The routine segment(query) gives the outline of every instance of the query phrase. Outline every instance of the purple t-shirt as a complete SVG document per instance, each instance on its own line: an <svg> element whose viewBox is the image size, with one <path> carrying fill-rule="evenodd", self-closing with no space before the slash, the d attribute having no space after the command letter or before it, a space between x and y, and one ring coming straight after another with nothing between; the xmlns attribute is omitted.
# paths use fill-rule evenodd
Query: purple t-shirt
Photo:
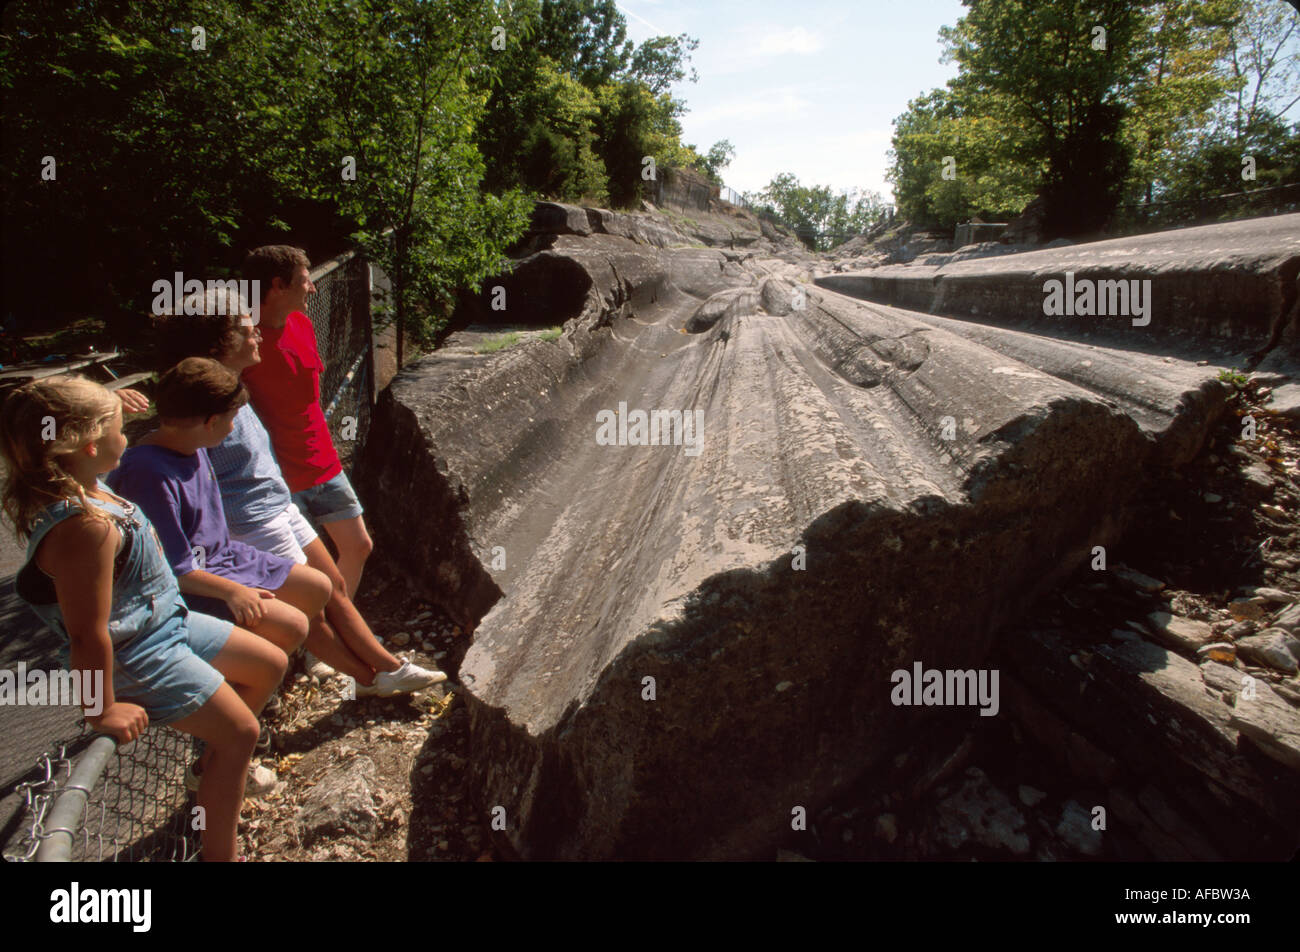
<svg viewBox="0 0 1300 952"><path fill-rule="evenodd" d="M118 467L104 477L110 488L141 507L155 527L167 560L178 578L198 568L246 586L276 590L285 583L295 562L230 539L223 510L219 487L205 450L201 447L191 457L158 445L142 445L126 450Z"/></svg>

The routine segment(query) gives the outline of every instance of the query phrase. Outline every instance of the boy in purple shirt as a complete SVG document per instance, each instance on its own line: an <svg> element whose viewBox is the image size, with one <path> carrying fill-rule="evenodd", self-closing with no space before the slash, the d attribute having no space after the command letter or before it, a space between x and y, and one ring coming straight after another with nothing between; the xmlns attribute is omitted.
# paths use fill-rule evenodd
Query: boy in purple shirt
<svg viewBox="0 0 1300 952"><path fill-rule="evenodd" d="M189 357L161 376L155 396L161 427L123 455L120 466L107 479L112 490L140 505L154 525L187 604L194 610L230 619L290 653L308 637L308 618L318 615L330 597L331 583L322 572L230 539L218 486L204 449L218 445L232 432L234 416L248 400L247 391L233 373L215 360Z"/></svg>

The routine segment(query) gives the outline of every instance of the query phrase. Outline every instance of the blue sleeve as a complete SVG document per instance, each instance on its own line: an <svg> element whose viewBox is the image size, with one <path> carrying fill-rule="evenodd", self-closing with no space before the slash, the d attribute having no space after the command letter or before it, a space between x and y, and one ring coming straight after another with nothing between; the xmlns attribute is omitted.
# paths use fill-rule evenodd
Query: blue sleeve
<svg viewBox="0 0 1300 952"><path fill-rule="evenodd" d="M127 466L114 471L109 475L115 478L110 483L114 490L140 507L153 525L163 546L165 556L177 578L194 570L189 540L182 526L177 488L173 482L143 467Z"/></svg>

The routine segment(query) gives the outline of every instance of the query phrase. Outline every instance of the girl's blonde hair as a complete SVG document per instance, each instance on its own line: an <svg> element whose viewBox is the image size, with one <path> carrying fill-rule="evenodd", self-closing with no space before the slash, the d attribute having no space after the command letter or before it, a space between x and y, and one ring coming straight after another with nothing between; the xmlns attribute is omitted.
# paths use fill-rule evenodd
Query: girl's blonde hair
<svg viewBox="0 0 1300 952"><path fill-rule="evenodd" d="M79 375L65 375L27 383L11 393L0 410L0 448L8 468L2 494L3 508L21 539L27 537L40 510L58 501L75 497L85 513L95 518L110 518L87 500L84 489L62 466L59 459L100 438L115 416L121 401L103 386Z"/></svg>

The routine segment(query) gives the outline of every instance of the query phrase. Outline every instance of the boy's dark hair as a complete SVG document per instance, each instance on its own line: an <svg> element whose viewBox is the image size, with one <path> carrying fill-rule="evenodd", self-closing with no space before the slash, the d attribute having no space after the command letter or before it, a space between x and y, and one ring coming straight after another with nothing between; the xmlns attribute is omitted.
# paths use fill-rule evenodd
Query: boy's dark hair
<svg viewBox="0 0 1300 952"><path fill-rule="evenodd" d="M155 388L154 395L158 415L163 421L205 419L239 408L248 403L249 395L243 384L233 372L215 360L199 357L190 357L181 361L161 376Z"/></svg>
<svg viewBox="0 0 1300 952"><path fill-rule="evenodd" d="M272 289L272 278L279 278L285 286L291 282L298 267L310 267L310 262L304 250L293 246L285 245L269 245L259 247L248 253L244 262L243 271L245 279L259 281L262 301Z"/></svg>

